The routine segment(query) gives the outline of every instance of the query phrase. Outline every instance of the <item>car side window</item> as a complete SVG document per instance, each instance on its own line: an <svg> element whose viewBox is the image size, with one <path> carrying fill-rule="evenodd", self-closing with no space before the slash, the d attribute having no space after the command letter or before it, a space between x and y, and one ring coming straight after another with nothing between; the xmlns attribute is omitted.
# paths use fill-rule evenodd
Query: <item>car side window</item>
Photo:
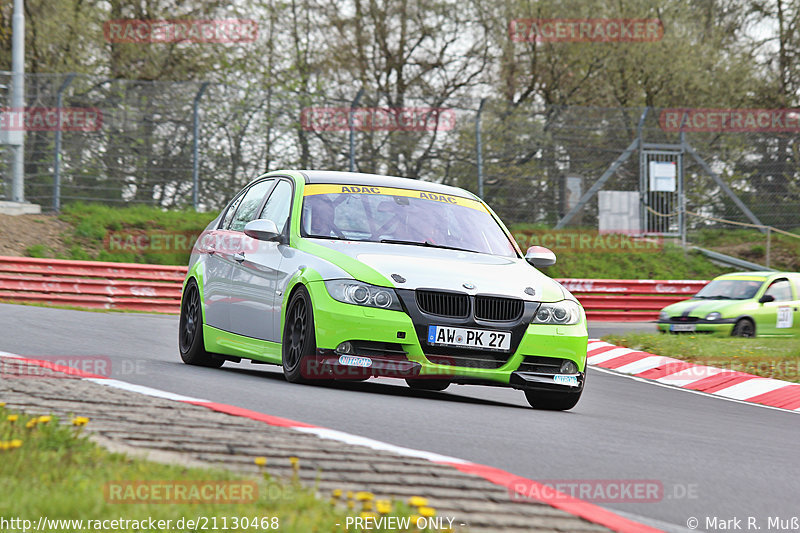
<svg viewBox="0 0 800 533"><path fill-rule="evenodd" d="M229 228L232 219L245 193L243 193L236 196L229 206L225 213L224 218L219 228L225 229Z"/></svg>
<svg viewBox="0 0 800 533"><path fill-rule="evenodd" d="M292 187L290 183L284 180L280 180L277 184L266 203L258 219L266 219L275 222L279 232L283 233L286 227L290 211L292 196Z"/></svg>
<svg viewBox="0 0 800 533"><path fill-rule="evenodd" d="M245 225L256 218L257 211L265 196L269 191L275 180L265 180L254 184L243 196L241 201L230 223L229 229L235 231L243 231Z"/></svg>
<svg viewBox="0 0 800 533"><path fill-rule="evenodd" d="M770 295L774 297L775 301L788 301L792 300L792 294L791 287L787 279L780 279L773 282L769 287L765 293L765 295Z"/></svg>

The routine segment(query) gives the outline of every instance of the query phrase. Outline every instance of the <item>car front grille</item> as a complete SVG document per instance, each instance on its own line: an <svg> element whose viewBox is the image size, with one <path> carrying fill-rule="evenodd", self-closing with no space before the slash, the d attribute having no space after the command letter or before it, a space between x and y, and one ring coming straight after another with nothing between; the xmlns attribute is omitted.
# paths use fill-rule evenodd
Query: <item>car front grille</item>
<svg viewBox="0 0 800 533"><path fill-rule="evenodd" d="M699 319L699 317L685 316L678 316L670 318L670 321L676 323L688 323L697 322Z"/></svg>
<svg viewBox="0 0 800 533"><path fill-rule="evenodd" d="M560 373L561 364L566 360L560 358L556 358L536 356L525 356L517 371L520 372L526 372L549 373L556 374Z"/></svg>
<svg viewBox="0 0 800 533"><path fill-rule="evenodd" d="M511 354L504 354L498 353L496 354L483 352L472 354L444 355L424 354L431 363L456 367L487 369L496 369L502 367L508 360Z"/></svg>
<svg viewBox="0 0 800 533"><path fill-rule="evenodd" d="M421 311L429 314L454 318L466 318L469 314L469 297L465 294L421 290L417 290L416 295L417 303Z"/></svg>
<svg viewBox="0 0 800 533"><path fill-rule="evenodd" d="M479 295L475 299L475 318L483 320L496 321L514 321L520 318L524 309L524 302L518 299L484 296Z"/></svg>

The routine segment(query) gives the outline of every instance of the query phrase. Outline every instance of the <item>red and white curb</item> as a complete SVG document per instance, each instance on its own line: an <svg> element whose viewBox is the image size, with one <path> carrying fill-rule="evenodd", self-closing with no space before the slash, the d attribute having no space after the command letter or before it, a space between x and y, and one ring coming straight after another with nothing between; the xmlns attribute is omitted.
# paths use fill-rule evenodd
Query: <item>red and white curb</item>
<svg viewBox="0 0 800 533"><path fill-rule="evenodd" d="M587 364L663 384L722 397L796 412L800 412L800 384L769 378L765 378L742 372L695 364L677 359L634 350L592 339L588 343Z"/></svg>
<svg viewBox="0 0 800 533"><path fill-rule="evenodd" d="M231 415L248 418L274 426L284 427L353 445L363 446L404 456L424 459L436 464L450 466L464 473L477 476L521 495L530 500L535 500L591 522L621 533L658 533L659 530L621 516L598 506L556 491L550 487L533 480L521 477L500 469L434 453L397 446L372 439L288 419L269 415L243 408L159 390L88 373L69 367L42 360L33 359L0 351L0 358L11 358L106 386L154 397L200 406Z"/></svg>

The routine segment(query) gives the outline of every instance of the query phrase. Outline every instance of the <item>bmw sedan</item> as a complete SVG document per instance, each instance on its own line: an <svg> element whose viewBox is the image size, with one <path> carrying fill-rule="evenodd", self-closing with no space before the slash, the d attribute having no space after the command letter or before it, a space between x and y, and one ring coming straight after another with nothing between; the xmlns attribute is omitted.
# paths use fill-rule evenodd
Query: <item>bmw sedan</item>
<svg viewBox="0 0 800 533"><path fill-rule="evenodd" d="M577 405L586 379L587 325L584 311L572 293L537 269L555 264L555 254L543 247L532 247L524 255L496 214L478 197L462 189L423 181L365 174L322 171L275 171L256 178L235 196L199 238L193 250L183 288L179 338L180 353L184 363L212 367L244 359L281 366L287 380L296 384L325 380L361 380L377 377L399 378L415 389L442 390L455 383L511 387L523 391L532 408L566 410Z"/></svg>

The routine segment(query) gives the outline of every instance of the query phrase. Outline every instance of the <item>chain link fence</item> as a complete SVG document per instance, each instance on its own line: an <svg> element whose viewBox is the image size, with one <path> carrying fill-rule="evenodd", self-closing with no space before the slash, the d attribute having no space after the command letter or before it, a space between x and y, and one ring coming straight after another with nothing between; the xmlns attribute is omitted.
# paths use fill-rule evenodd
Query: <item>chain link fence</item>
<svg viewBox="0 0 800 533"><path fill-rule="evenodd" d="M707 217L764 224L787 230L800 227L800 141L796 131L691 131L683 134L665 125L663 110L636 108L569 107L525 104L443 95L415 98L354 92L340 97L213 84L116 80L87 76L27 74L26 79L25 198L49 211L69 202L139 203L169 208L192 206L196 178L199 209L216 210L241 186L263 171L285 168L348 170L404 176L456 185L478 193L482 182L483 196L506 222L554 226L574 209L569 224L597 228L599 217L597 196L580 200L605 175L601 190L637 193L641 205L667 221L642 230L671 233L679 222L677 210L704 215L685 217L688 230L716 223ZM658 204L646 186L649 160L641 155L648 150L673 154L682 163L684 202ZM10 199L10 147L0 145L0 199ZM0 105L7 108L10 74L0 72ZM51 122L61 94L61 126ZM742 204L724 191L727 186Z"/></svg>

